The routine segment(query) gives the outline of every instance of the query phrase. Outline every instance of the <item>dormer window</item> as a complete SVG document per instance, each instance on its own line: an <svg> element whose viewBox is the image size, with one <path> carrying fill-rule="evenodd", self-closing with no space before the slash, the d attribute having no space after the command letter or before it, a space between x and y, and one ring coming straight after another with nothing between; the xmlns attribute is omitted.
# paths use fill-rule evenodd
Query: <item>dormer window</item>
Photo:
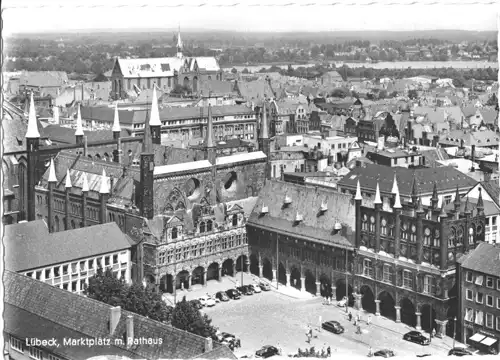
<svg viewBox="0 0 500 360"><path fill-rule="evenodd" d="M177 239L178 235L178 232L177 227L173 227L175 228L172 228L171 237L173 239Z"/></svg>
<svg viewBox="0 0 500 360"><path fill-rule="evenodd" d="M199 232L201 233L205 233L206 229L205 226L205 222L200 222L199 228Z"/></svg>
<svg viewBox="0 0 500 360"><path fill-rule="evenodd" d="M213 224L212 220L208 220L206 224L206 231L208 232L212 231L213 225Z"/></svg>
<svg viewBox="0 0 500 360"><path fill-rule="evenodd" d="M292 199L287 195L286 195L284 200L284 204L287 205L291 204L292 203Z"/></svg>
<svg viewBox="0 0 500 360"><path fill-rule="evenodd" d="M297 212L295 218L295 222L298 223L299 223L303 221L303 216L301 214Z"/></svg>
<svg viewBox="0 0 500 360"><path fill-rule="evenodd" d="M238 224L238 218L237 214L234 214L232 217L232 224L233 226L237 226Z"/></svg>
<svg viewBox="0 0 500 360"><path fill-rule="evenodd" d="M268 212L268 207L265 205L263 205L261 209L261 214L267 214Z"/></svg>
<svg viewBox="0 0 500 360"><path fill-rule="evenodd" d="M324 202L323 201L320 207L320 212L323 213L327 211L328 209L327 204Z"/></svg>

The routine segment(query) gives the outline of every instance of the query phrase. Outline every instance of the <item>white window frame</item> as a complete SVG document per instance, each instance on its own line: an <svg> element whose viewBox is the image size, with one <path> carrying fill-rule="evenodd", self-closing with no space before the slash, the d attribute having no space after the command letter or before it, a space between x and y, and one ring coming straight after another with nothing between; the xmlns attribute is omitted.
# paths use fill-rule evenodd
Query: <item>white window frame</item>
<svg viewBox="0 0 500 360"><path fill-rule="evenodd" d="M479 310L475 310L475 324L482 325L483 325L484 321L484 315L483 311Z"/></svg>
<svg viewBox="0 0 500 360"><path fill-rule="evenodd" d="M497 316L496 321L496 330L499 331L500 331L500 316Z"/></svg>
<svg viewBox="0 0 500 360"><path fill-rule="evenodd" d="M62 359L54 355L50 354L48 354L48 360L62 360Z"/></svg>
<svg viewBox="0 0 500 360"><path fill-rule="evenodd" d="M493 315L488 313L486 313L485 324L484 324L487 328L494 329L494 321L495 319ZM488 326L488 319L491 319L491 326Z"/></svg>
<svg viewBox="0 0 500 360"><path fill-rule="evenodd" d="M24 353L23 344L23 342L19 339L16 338L12 336L10 336L10 342L9 340L10 348L12 349L19 352Z"/></svg>
<svg viewBox="0 0 500 360"><path fill-rule="evenodd" d="M474 301L474 295L472 290L470 289L466 289L466 300L473 301ZM470 293L470 297L469 295Z"/></svg>
<svg viewBox="0 0 500 360"><path fill-rule="evenodd" d="M383 281L386 282L390 282L392 281L392 277L391 266L386 264L383 267Z"/></svg>
<svg viewBox="0 0 500 360"><path fill-rule="evenodd" d="M493 301L494 299L492 295L490 295L486 294L486 305L489 307L493 307L494 305L494 301ZM491 305L489 304L488 303L489 298L491 301Z"/></svg>
<svg viewBox="0 0 500 360"><path fill-rule="evenodd" d="M369 277L373 277L373 270L372 261L369 259L364 259L363 262L363 275Z"/></svg>
<svg viewBox="0 0 500 360"><path fill-rule="evenodd" d="M477 275L475 280L475 284L481 286L483 285L484 280L484 276L482 275Z"/></svg>
<svg viewBox="0 0 500 360"><path fill-rule="evenodd" d="M434 292L434 281L433 277L429 275L425 275L424 277L424 281L423 292L427 294L433 294Z"/></svg>
<svg viewBox="0 0 500 360"><path fill-rule="evenodd" d="M411 271L407 270L403 270L403 287L412 289L413 287L413 275ZM405 276L406 275L408 276Z"/></svg>
<svg viewBox="0 0 500 360"><path fill-rule="evenodd" d="M471 322L474 322L474 315L475 313L473 309L471 308L466 308L465 311L465 315L464 320Z"/></svg>
<svg viewBox="0 0 500 360"><path fill-rule="evenodd" d="M496 305L497 309L500 309L500 297L497 297L496 300Z"/></svg>
<svg viewBox="0 0 500 360"><path fill-rule="evenodd" d="M29 350L29 357L36 360L42 360L43 358L43 352L41 349L34 347L30 347Z"/></svg>
<svg viewBox="0 0 500 360"><path fill-rule="evenodd" d="M500 279L497 279L497 290L500 290Z"/></svg>
<svg viewBox="0 0 500 360"><path fill-rule="evenodd" d="M476 295L476 303L483 304L484 300L484 294L481 292L477 292ZM479 301L479 295L483 296L482 297L481 301Z"/></svg>
<svg viewBox="0 0 500 360"><path fill-rule="evenodd" d="M494 282L493 277L489 276L486 276L486 287L490 288L494 288ZM488 281L490 280L491 282L491 286L488 286Z"/></svg>

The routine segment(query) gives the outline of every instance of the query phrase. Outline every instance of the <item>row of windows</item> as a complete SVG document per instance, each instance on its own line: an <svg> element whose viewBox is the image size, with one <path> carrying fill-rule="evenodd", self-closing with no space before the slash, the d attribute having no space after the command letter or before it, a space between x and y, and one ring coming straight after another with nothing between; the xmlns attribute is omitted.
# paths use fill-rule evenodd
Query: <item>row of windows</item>
<svg viewBox="0 0 500 360"><path fill-rule="evenodd" d="M480 286L485 286L492 289L495 287L495 280L492 276L476 275L474 276L472 272L467 270L466 275L466 281L472 283L472 282ZM500 291L500 278L496 280L496 289ZM486 277L486 281L484 281L485 279Z"/></svg>
<svg viewBox="0 0 500 360"><path fill-rule="evenodd" d="M125 225L125 215L118 214L112 213L108 213L108 221L111 222L115 222L121 228L123 228ZM118 220L118 221L115 220L119 219Z"/></svg>
<svg viewBox="0 0 500 360"><path fill-rule="evenodd" d="M494 297L491 295L486 294L486 296L485 297L483 293L479 291L477 293L476 291L475 303L483 304L485 298L486 300L485 302L487 306L492 307L494 306ZM466 289L466 299L470 301L474 301L474 294L473 290L469 289ZM500 308L500 297L496 297L496 306L499 310Z"/></svg>
<svg viewBox="0 0 500 360"><path fill-rule="evenodd" d="M484 314L482 310L475 310L471 308L466 308L465 313L464 320L474 323L481 326L486 326L487 328L494 329L494 315L489 313ZM500 332L500 316L496 316L496 330Z"/></svg>
<svg viewBox="0 0 500 360"><path fill-rule="evenodd" d="M191 245L192 246L186 246L159 252L158 255L158 264L170 264L176 262L214 253L219 251L228 249L245 244L247 244L247 237L245 233L226 237L222 237Z"/></svg>

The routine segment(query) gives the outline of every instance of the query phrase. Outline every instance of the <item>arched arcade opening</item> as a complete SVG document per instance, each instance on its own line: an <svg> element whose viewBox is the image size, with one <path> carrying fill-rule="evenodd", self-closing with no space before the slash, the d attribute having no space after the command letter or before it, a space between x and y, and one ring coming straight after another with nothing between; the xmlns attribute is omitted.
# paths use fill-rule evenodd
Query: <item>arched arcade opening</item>
<svg viewBox="0 0 500 360"><path fill-rule="evenodd" d="M237 258L236 263L236 271L238 272L242 272L240 271L246 272L248 268L247 263L247 256L245 255L241 255Z"/></svg>
<svg viewBox="0 0 500 360"><path fill-rule="evenodd" d="M250 272L254 275L259 276L259 264L258 259L256 255L252 254L251 256L250 254Z"/></svg>
<svg viewBox="0 0 500 360"><path fill-rule="evenodd" d="M280 284L285 285L286 285L286 271L285 266L281 263L280 262L278 269L278 280Z"/></svg>
<svg viewBox="0 0 500 360"><path fill-rule="evenodd" d="M187 270L183 270L177 274L176 281L176 288L178 289L185 290L189 289L189 277L190 275L188 271Z"/></svg>
<svg viewBox="0 0 500 360"><path fill-rule="evenodd" d="M290 275L290 280L291 284L290 285L300 290L301 286L301 279L300 281L301 275L300 271L296 266L292 267Z"/></svg>
<svg viewBox="0 0 500 360"><path fill-rule="evenodd" d="M310 270L306 270L305 275L305 290L313 294L316 294L316 280L314 275Z"/></svg>
<svg viewBox="0 0 500 360"><path fill-rule="evenodd" d="M211 264L210 264L208 268L207 269L207 281L210 280L219 280L219 264L215 262Z"/></svg>
<svg viewBox="0 0 500 360"><path fill-rule="evenodd" d="M227 276L225 275L233 276L235 275L233 271L233 267L234 263L232 259L227 259L223 262L222 267L222 276Z"/></svg>
<svg viewBox="0 0 500 360"><path fill-rule="evenodd" d="M203 274L204 272L204 268L201 266L199 266L193 270L192 277L192 285L198 284L200 285L204 285L204 278Z"/></svg>
<svg viewBox="0 0 500 360"><path fill-rule="evenodd" d="M421 313L421 324L422 330L429 332L433 329L438 330L435 322L436 316L436 312L430 305L426 304L423 304L420 311Z"/></svg>
<svg viewBox="0 0 500 360"><path fill-rule="evenodd" d="M415 307L412 302L412 301L407 298L403 298L400 303L401 309L401 322L406 324L411 327L415 327L416 325L416 314L415 316L416 311Z"/></svg>
<svg viewBox="0 0 500 360"><path fill-rule="evenodd" d="M395 308L396 304L394 299L391 294L385 291L383 291L378 295L378 300L380 300L380 315L389 319L396 320L396 310Z"/></svg>
<svg viewBox="0 0 500 360"><path fill-rule="evenodd" d="M345 279L340 279L336 281L336 300L338 301L342 299L342 298L346 296L346 283ZM353 306L354 304L354 299L352 286L348 283L347 289L347 293L349 300L349 306Z"/></svg>
<svg viewBox="0 0 500 360"><path fill-rule="evenodd" d="M263 277L267 278L269 280L273 280L272 264L267 258L263 260Z"/></svg>
<svg viewBox="0 0 500 360"><path fill-rule="evenodd" d="M333 296L332 291L331 281L330 278L326 275L325 274L321 274L319 280L321 285L320 286L320 295L323 297L329 297Z"/></svg>
<svg viewBox="0 0 500 360"><path fill-rule="evenodd" d="M361 300L362 306L363 309L368 312L375 314L376 310L375 296L374 296L373 292L369 286L367 285L363 285L360 289L360 293L362 296Z"/></svg>

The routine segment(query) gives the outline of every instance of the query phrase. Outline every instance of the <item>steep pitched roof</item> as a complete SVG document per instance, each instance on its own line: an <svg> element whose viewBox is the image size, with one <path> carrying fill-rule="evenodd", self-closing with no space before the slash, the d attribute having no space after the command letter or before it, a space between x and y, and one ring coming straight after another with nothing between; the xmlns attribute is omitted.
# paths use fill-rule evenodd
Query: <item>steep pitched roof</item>
<svg viewBox="0 0 500 360"><path fill-rule="evenodd" d="M19 119L8 119L4 117L2 120L2 125L3 135L2 144L4 153L14 152L19 151L26 151L26 144L25 137L27 130L27 123ZM40 122L37 119L37 124L39 133L41 138L46 138L46 133L45 135L44 129Z"/></svg>
<svg viewBox="0 0 500 360"><path fill-rule="evenodd" d="M35 71L31 72L25 72L21 75L19 80L19 84L25 84L29 86L50 87L57 87L62 85L68 82L68 77L66 72L58 71Z"/></svg>
<svg viewBox="0 0 500 360"><path fill-rule="evenodd" d="M49 234L44 221L40 220L35 224L23 223L6 226L4 240L6 254L5 265L8 270L19 272L97 255L126 249L130 248L130 243L115 222L63 231ZM38 232L36 236L32 236L35 228Z"/></svg>
<svg viewBox="0 0 500 360"><path fill-rule="evenodd" d="M166 58L152 58L130 59L116 59L122 73L125 78L135 78L139 77L144 78L167 77L173 76L176 69L178 71L184 65L184 60L176 57L170 57Z"/></svg>
<svg viewBox="0 0 500 360"><path fill-rule="evenodd" d="M500 205L500 188L499 184L498 179L494 179L496 180L492 180L481 182L481 184L484 189L490 196L495 202L499 207Z"/></svg>
<svg viewBox="0 0 500 360"><path fill-rule="evenodd" d="M465 269L471 270L483 273L488 275L499 276L500 272L500 246L497 244L480 243L472 252L468 254L463 256L457 260L461 265Z"/></svg>
<svg viewBox="0 0 500 360"><path fill-rule="evenodd" d="M298 235L325 244L335 244L342 247L352 247L351 243L345 236L354 229L355 207L350 195L342 194L326 189L321 189L273 180L266 182L263 188L247 223L258 227L270 229L293 236ZM333 227L337 221L343 224L346 230L344 234L333 234ZM323 203L327 204L328 211L320 212L320 208ZM296 219L297 213L302 216L302 221L297 224ZM264 205L268 208L268 213L260 214ZM291 203L284 207L285 198L291 199Z"/></svg>
<svg viewBox="0 0 500 360"><path fill-rule="evenodd" d="M4 273L5 313L5 331L21 338L32 337L39 338L54 337L59 340L59 344L63 344L63 338L72 337L76 339L82 338L110 338L112 346L97 346L89 348L88 346L61 346L52 350L66 358L83 360L92 356L103 355L111 353L128 357L134 359L161 359L192 358L203 353L205 346L205 338L180 330L168 325L121 309L119 322L113 334L109 335L108 324L111 306L95 300L75 294L22 275L7 271ZM161 345L140 344L127 349L125 345L117 345L114 339L122 339L126 331L126 318L132 315L134 327L134 337L141 338L162 339ZM221 346L214 342L214 350Z"/></svg>
<svg viewBox="0 0 500 360"><path fill-rule="evenodd" d="M58 125L49 125L44 128L44 132L47 137L52 141L69 144L76 144L75 130L71 128L65 127ZM113 132L110 130L98 130L94 131L84 131L84 135L87 136L87 141L89 142L109 140L113 140ZM129 132L123 129L121 132L121 136L125 137L129 136Z"/></svg>

